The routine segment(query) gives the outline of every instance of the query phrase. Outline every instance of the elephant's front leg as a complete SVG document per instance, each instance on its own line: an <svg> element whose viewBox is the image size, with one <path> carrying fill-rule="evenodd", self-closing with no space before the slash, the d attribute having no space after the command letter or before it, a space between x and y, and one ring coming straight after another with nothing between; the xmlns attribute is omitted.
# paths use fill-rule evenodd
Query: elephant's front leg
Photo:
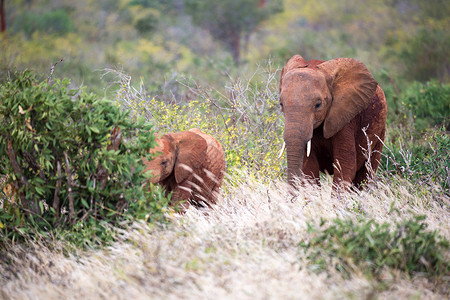
<svg viewBox="0 0 450 300"><path fill-rule="evenodd" d="M355 177L357 168L356 149L355 136L352 124L351 123L346 126L334 136L332 137L333 161L333 172L334 176L333 181L335 188L343 185L349 187Z"/></svg>
<svg viewBox="0 0 450 300"><path fill-rule="evenodd" d="M189 201L190 200L192 191L190 182L187 180L177 185L173 190L171 201L171 205L174 206L178 206L183 212L188 209L190 204Z"/></svg>
<svg viewBox="0 0 450 300"><path fill-rule="evenodd" d="M311 179L314 183L320 184L319 175L320 168L316 151L313 150L308 158L305 152L304 157L304 163L302 169L303 172L307 179Z"/></svg>

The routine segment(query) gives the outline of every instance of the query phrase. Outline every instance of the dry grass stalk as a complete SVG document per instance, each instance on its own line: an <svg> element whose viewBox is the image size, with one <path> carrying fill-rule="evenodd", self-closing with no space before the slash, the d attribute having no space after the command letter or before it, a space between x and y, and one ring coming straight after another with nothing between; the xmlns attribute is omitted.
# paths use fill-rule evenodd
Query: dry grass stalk
<svg viewBox="0 0 450 300"><path fill-rule="evenodd" d="M321 218L330 220L336 217L355 218L359 214L352 209L357 204L368 218L373 218L380 222L394 223L398 219L406 218L413 213L426 215L430 230L438 229L445 238L450 239L450 213L446 207L423 199L411 193L412 183L403 180L397 187L387 180L378 183L377 187L360 192L346 193L338 199L331 196L331 181L328 177L322 180L322 187L304 186L296 196L292 197L285 182L273 182L268 185L252 181L239 181L228 177L218 205L206 215L202 212L191 207L184 215L173 215L171 224L165 228L150 228L146 225L137 223L126 231L122 231L120 239L109 249L82 252L74 256L67 256L38 243L30 253L13 247L0 267L0 296L7 299L49 299L67 297L74 299L95 298L122 299L126 298L143 299L153 298L174 299L306 299L366 298L375 296L381 298L401 298L418 297L422 299L441 299L446 298L424 279L408 280L386 274L390 289L379 290L376 283L357 273L349 280L344 280L338 273L316 274L306 271L297 243L306 236L307 222L319 223ZM399 215L389 213L392 200L399 211Z"/></svg>

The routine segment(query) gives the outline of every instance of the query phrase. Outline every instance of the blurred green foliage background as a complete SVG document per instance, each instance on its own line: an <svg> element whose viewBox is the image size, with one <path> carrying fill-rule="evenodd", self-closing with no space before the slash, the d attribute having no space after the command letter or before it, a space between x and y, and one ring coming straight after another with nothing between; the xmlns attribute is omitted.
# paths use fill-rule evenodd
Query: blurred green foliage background
<svg viewBox="0 0 450 300"><path fill-rule="evenodd" d="M94 71L109 66L119 66L133 77L143 77L148 90L168 88L168 84L180 73L186 73L200 81L220 87L225 73L238 74L253 71L257 65L270 58L279 69L287 59L298 53L308 59L321 59L326 60L338 57L353 57L364 61L383 86L392 85L401 90L403 82L416 81L425 82L433 78L441 82L449 82L450 70L448 55L450 47L450 2L441 0L422 1L418 0L339 1L321 0L238 0L215 1L195 0L102 0L58 1L15 0L4 2L5 9L6 31L2 38L1 60L2 70L6 67L31 68L46 73L50 65L61 58L65 59L57 75L67 75L78 84L83 83L101 94L103 86L99 74Z"/></svg>

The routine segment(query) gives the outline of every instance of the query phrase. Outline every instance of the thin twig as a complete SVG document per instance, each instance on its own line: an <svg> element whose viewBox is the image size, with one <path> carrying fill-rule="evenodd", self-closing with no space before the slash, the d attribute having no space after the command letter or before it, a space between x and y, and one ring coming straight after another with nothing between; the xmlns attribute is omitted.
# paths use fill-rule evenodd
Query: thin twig
<svg viewBox="0 0 450 300"><path fill-rule="evenodd" d="M88 210L92 211L94 203L94 199L93 195L94 195L92 192L90 199L90 209ZM96 184L96 179L94 176L93 181L93 189L95 192Z"/></svg>
<svg viewBox="0 0 450 300"><path fill-rule="evenodd" d="M72 222L75 214L74 207L74 200L72 188L73 184L72 183L72 174L69 162L68 156L66 151L63 152L65 158L66 168L67 182L68 188L69 208L69 217L71 222Z"/></svg>
<svg viewBox="0 0 450 300"><path fill-rule="evenodd" d="M383 145L384 149L386 149L390 152L391 156L389 156L383 153L380 154L386 158L387 158L386 163L386 171L388 171L388 162L391 161L397 171L398 171L402 174L406 173L411 176L412 172L410 169L410 164L411 156L410 154L408 158L408 153L405 154L402 147L400 142L400 149L399 153L401 154L404 161L407 166L407 168L406 168L402 166L398 163L396 161L394 153L392 151L377 134L376 136L378 139Z"/></svg>
<svg viewBox="0 0 450 300"><path fill-rule="evenodd" d="M60 161L57 161L57 176L58 178L55 189L53 203L53 207L55 211L56 215L56 220L59 216L60 210L60 201L59 194L61 187L62 184L61 167Z"/></svg>
<svg viewBox="0 0 450 300"><path fill-rule="evenodd" d="M362 128L363 133L366 138L367 145L367 149L360 145L361 148L364 156L366 160L365 162L365 166L368 175L366 179L371 182L376 183L376 173L373 169L371 162L372 158L372 151L373 153L372 146L373 142L372 141L371 142L367 133L368 126Z"/></svg>
<svg viewBox="0 0 450 300"><path fill-rule="evenodd" d="M46 218L42 216L38 213L36 213L36 212L26 208L23 208L23 209L28 215L32 214L32 215L37 217L41 219L43 221L49 225L50 228L51 226L51 225Z"/></svg>
<svg viewBox="0 0 450 300"><path fill-rule="evenodd" d="M57 64L63 61L64 60L63 58L61 59L55 63L54 63L50 69L50 74L48 78L48 82L47 80L48 86L51 83L53 76L54 71Z"/></svg>

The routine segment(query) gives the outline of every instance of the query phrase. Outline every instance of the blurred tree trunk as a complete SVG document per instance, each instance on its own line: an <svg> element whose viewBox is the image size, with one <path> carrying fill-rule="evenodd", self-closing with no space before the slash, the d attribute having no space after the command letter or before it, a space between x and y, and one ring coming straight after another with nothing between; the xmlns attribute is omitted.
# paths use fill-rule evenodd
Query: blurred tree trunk
<svg viewBox="0 0 450 300"><path fill-rule="evenodd" d="M249 24L249 28L248 31L245 32L243 44L242 50L243 49L242 53L245 55L243 56L247 55L248 51L248 47L250 39L250 37L256 27L252 24ZM258 8L260 9L264 9L266 5L266 0L259 0L258 4Z"/></svg>
<svg viewBox="0 0 450 300"><path fill-rule="evenodd" d="M2 33L6 31L6 22L5 17L4 0L0 0L0 32L2 32Z"/></svg>
<svg viewBox="0 0 450 300"><path fill-rule="evenodd" d="M278 13L282 11L282 0L223 0L219 1L203 0L185 0L185 10L187 14L191 16L194 24L203 28L209 32L213 38L222 43L226 50L230 52L236 65L239 65L243 51L247 48L248 43L250 36L257 26L274 14ZM269 7L270 2L273 4Z"/></svg>
<svg viewBox="0 0 450 300"><path fill-rule="evenodd" d="M100 41L104 31L106 15L106 12L103 8L100 12L100 16L98 30L97 37L97 41Z"/></svg>
<svg viewBox="0 0 450 300"><path fill-rule="evenodd" d="M232 32L231 41L231 50L233 58L234 61L236 65L239 65L240 61L240 48L241 50L240 44L241 36L241 32L237 30L236 30Z"/></svg>

